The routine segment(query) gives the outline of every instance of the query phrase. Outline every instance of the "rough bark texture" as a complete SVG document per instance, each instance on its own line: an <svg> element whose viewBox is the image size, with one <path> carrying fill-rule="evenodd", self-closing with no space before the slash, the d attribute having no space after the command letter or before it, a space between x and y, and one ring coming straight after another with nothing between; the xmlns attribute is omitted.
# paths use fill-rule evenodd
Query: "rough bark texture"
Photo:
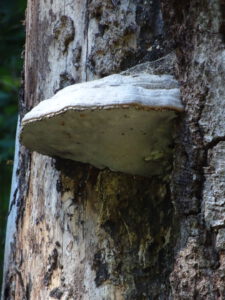
<svg viewBox="0 0 225 300"><path fill-rule="evenodd" d="M225 91L224 86L225 71L224 26L224 1L211 1L171 1L163 0L163 6L164 18L170 39L175 44L178 61L177 75L182 86L182 98L186 108L183 130L177 152L172 183L172 196L175 208L180 218L180 235L177 241L177 249L173 269L170 278L173 299L225 299L224 276L225 267L224 204L224 134Z"/></svg>
<svg viewBox="0 0 225 300"><path fill-rule="evenodd" d="M20 96L21 116L41 100L50 97L58 90L67 85L122 71L139 63L158 58L175 48L178 60L177 77L181 84L185 113L182 123L178 124L180 135L176 144L173 174L165 173L165 177L148 179L106 171L99 171L87 165L46 157L36 153L30 153L20 146L16 178L12 195L8 228L13 225L14 233L8 229L8 240L3 291L3 299L190 299L225 299L224 281L225 261L224 173L225 166L223 162L225 134L224 129L225 94L223 81L225 76L224 25L223 19L225 14L223 1L187 1L163 0L161 14L159 1L126 0L118 1L51 1L28 1L26 22L27 30L24 88L25 94ZM162 24L162 15L165 21L165 33Z"/></svg>

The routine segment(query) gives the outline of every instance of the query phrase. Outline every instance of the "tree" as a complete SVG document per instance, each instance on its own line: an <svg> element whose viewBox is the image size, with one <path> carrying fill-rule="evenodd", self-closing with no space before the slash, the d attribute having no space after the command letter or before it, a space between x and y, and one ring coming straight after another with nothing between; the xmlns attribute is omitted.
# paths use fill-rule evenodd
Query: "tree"
<svg viewBox="0 0 225 300"><path fill-rule="evenodd" d="M176 52L177 62L176 75L181 85L182 100L185 106L185 113L177 124L178 134L174 147L173 173L165 173L162 178L145 178L117 173L106 170L100 171L88 165L61 159L55 159L30 152L18 144L14 165L14 176L8 224L3 289L3 299L219 299L225 298L224 279L224 251L225 247L224 232L224 150L224 58L224 19L225 13L224 2L200 0L187 1L163 0L160 5L159 0L149 1L68 1L64 2L28 1L26 21L26 45L24 79L24 93L20 98L20 118L41 100L49 97L67 85L120 72L139 63L156 59L172 51Z"/></svg>

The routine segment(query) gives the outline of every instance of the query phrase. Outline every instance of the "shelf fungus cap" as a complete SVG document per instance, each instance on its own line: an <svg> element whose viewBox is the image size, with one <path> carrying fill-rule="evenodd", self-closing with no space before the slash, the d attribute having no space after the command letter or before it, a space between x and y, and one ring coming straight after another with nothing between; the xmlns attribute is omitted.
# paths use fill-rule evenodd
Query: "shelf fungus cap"
<svg viewBox="0 0 225 300"><path fill-rule="evenodd" d="M21 141L28 149L50 156L56 156L90 164L101 169L107 167L112 170L135 175L150 176L163 174L168 163L172 158L172 150L174 119L183 108L180 98L179 85L172 75L163 75L141 74L128 76L119 74L114 74L98 80L68 86L57 93L51 98L43 101L26 114L22 121Z"/></svg>

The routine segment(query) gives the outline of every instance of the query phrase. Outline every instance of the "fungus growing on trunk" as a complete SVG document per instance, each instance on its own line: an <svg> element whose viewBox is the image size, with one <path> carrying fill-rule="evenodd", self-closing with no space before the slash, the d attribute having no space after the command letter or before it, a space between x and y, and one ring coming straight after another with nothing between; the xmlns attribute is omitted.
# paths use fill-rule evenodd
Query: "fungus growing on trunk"
<svg viewBox="0 0 225 300"><path fill-rule="evenodd" d="M119 171L130 174L146 176L159 175L165 173L165 168L172 159L172 149L174 128L174 120L183 107L180 100L180 93L178 84L172 75L137 74L128 76L119 74L115 74L101 79L69 86L56 93L52 98L42 101L25 116L22 121L21 141L28 149L47 155L60 157L90 164L101 169L107 167L114 171Z"/></svg>

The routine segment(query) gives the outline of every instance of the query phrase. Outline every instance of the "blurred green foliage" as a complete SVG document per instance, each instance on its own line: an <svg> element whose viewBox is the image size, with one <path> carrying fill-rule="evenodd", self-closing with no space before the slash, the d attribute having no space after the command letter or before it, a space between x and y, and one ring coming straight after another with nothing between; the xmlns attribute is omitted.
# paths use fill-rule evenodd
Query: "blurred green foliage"
<svg viewBox="0 0 225 300"><path fill-rule="evenodd" d="M25 37L24 27L23 27L22 22L24 19L24 13L26 5L26 0L1 0L0 5L0 243L0 288L1 286L3 259L5 230L10 190L13 154L14 154L14 143L17 118L17 112L18 90L20 86L20 79L23 62L21 55L23 48Z"/></svg>

